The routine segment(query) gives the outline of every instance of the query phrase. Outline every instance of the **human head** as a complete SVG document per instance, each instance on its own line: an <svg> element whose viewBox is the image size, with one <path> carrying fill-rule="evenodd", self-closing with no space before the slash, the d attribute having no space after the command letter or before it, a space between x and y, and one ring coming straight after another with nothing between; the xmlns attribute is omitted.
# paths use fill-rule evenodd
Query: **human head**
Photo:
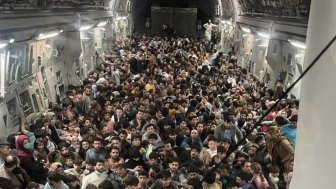
<svg viewBox="0 0 336 189"><path fill-rule="evenodd" d="M146 128L146 132L149 134L151 134L155 132L155 125L153 124L148 124Z"/></svg>
<svg viewBox="0 0 336 189"><path fill-rule="evenodd" d="M231 168L229 164L221 164L219 167L221 176L227 177L231 175Z"/></svg>
<svg viewBox="0 0 336 189"><path fill-rule="evenodd" d="M61 184L62 184L61 177L57 172L54 172L52 171L48 173L48 181L49 185L53 188L60 188Z"/></svg>
<svg viewBox="0 0 336 189"><path fill-rule="evenodd" d="M171 140L167 140L165 141L164 142L164 148L166 152L170 152L174 149L172 147L173 145L171 144L175 142Z"/></svg>
<svg viewBox="0 0 336 189"><path fill-rule="evenodd" d="M249 160L245 160L242 164L242 171L247 173L251 173L251 162Z"/></svg>
<svg viewBox="0 0 336 189"><path fill-rule="evenodd" d="M111 143L113 147L114 146L115 146L121 150L121 141L120 137L112 137Z"/></svg>
<svg viewBox="0 0 336 189"><path fill-rule="evenodd" d="M123 113L123 109L121 107L117 107L115 111L117 116L117 117L121 117Z"/></svg>
<svg viewBox="0 0 336 189"><path fill-rule="evenodd" d="M112 146L110 153L110 157L115 160L117 160L119 157L120 152L119 148L115 147L117 146Z"/></svg>
<svg viewBox="0 0 336 189"><path fill-rule="evenodd" d="M172 179L171 178L171 172L168 170L164 170L159 173L161 173L161 177L160 181L162 186L164 187L168 187L171 183Z"/></svg>
<svg viewBox="0 0 336 189"><path fill-rule="evenodd" d="M126 141L128 134L127 130L125 129L121 129L121 131L119 133L119 137L121 140L122 141Z"/></svg>
<svg viewBox="0 0 336 189"><path fill-rule="evenodd" d="M9 156L11 151L10 144L1 140L0 141L0 157L5 157Z"/></svg>
<svg viewBox="0 0 336 189"><path fill-rule="evenodd" d="M196 125L196 130L200 133L202 133L204 128L204 124L202 122L198 122Z"/></svg>
<svg viewBox="0 0 336 189"><path fill-rule="evenodd" d="M148 165L151 167L157 164L158 154L153 152L149 154L148 161Z"/></svg>
<svg viewBox="0 0 336 189"><path fill-rule="evenodd" d="M27 189L40 189L40 187L38 183L32 182L28 184Z"/></svg>
<svg viewBox="0 0 336 189"><path fill-rule="evenodd" d="M81 148L85 150L88 150L90 148L90 144L89 141L85 140L82 140L81 143Z"/></svg>
<svg viewBox="0 0 336 189"><path fill-rule="evenodd" d="M192 160L193 159L199 158L199 154L201 151L201 147L196 145L193 145L191 148L190 154Z"/></svg>
<svg viewBox="0 0 336 189"><path fill-rule="evenodd" d="M262 169L260 164L256 162L253 162L251 165L251 173L254 174L258 174L262 173Z"/></svg>
<svg viewBox="0 0 336 189"><path fill-rule="evenodd" d="M92 145L94 149L98 151L101 150L102 146L102 139L97 137L94 137L93 141L93 145Z"/></svg>
<svg viewBox="0 0 336 189"><path fill-rule="evenodd" d="M63 156L67 156L69 153L68 149L69 145L67 142L61 142L57 145L59 152L60 150L61 155Z"/></svg>
<svg viewBox="0 0 336 189"><path fill-rule="evenodd" d="M98 186L99 189L114 189L114 187L111 181L106 179L102 181Z"/></svg>
<svg viewBox="0 0 336 189"><path fill-rule="evenodd" d="M118 176L122 177L122 178L126 176L128 171L127 168L128 167L124 164L119 164L117 168L117 172Z"/></svg>
<svg viewBox="0 0 336 189"><path fill-rule="evenodd" d="M157 178L157 176L161 170L159 166L157 165L152 166L149 170L149 173L148 174L150 178L155 179Z"/></svg>
<svg viewBox="0 0 336 189"><path fill-rule="evenodd" d="M90 183L84 188L87 189L98 189L97 186L91 183Z"/></svg>
<svg viewBox="0 0 336 189"><path fill-rule="evenodd" d="M212 134L210 137L209 135L208 142L208 146L210 150L215 150L217 147L217 140Z"/></svg>
<svg viewBox="0 0 336 189"><path fill-rule="evenodd" d="M259 148L263 149L262 148L266 147L266 141L264 136L260 135L256 137L254 141L255 141L255 142L259 147Z"/></svg>
<svg viewBox="0 0 336 189"><path fill-rule="evenodd" d="M273 177L278 177L280 172L280 168L278 166L272 165L274 166L270 166L270 173L271 173Z"/></svg>
<svg viewBox="0 0 336 189"><path fill-rule="evenodd" d="M158 139L158 138L157 134L153 133L152 133L148 135L148 140L149 144L154 145L156 140Z"/></svg>
<svg viewBox="0 0 336 189"><path fill-rule="evenodd" d="M141 135L137 134L135 134L131 136L131 140L132 146L139 147L141 144Z"/></svg>
<svg viewBox="0 0 336 189"><path fill-rule="evenodd" d="M248 173L244 172L240 172L240 174L239 172L236 178L236 182L240 185L238 186L242 186L249 182L249 177Z"/></svg>
<svg viewBox="0 0 336 189"><path fill-rule="evenodd" d="M148 173L146 171L142 170L140 172L139 170L138 177L140 186L141 185L145 185L148 179Z"/></svg>
<svg viewBox="0 0 336 189"><path fill-rule="evenodd" d="M79 186L79 179L74 175L70 175L72 174L68 175L66 181L67 179L67 183L70 187L71 188L76 188L74 187Z"/></svg>
<svg viewBox="0 0 336 189"><path fill-rule="evenodd" d="M188 175L187 173L187 179L189 180L196 179L198 177L199 171L198 167L197 167L194 165L190 165L187 171Z"/></svg>
<svg viewBox="0 0 336 189"><path fill-rule="evenodd" d="M126 189L136 189L138 188L139 180L136 176L130 176L126 178L124 182L126 187Z"/></svg>
<svg viewBox="0 0 336 189"><path fill-rule="evenodd" d="M250 157L254 157L256 154L259 147L257 144L251 144L253 145L249 146L248 150L248 154Z"/></svg>
<svg viewBox="0 0 336 189"><path fill-rule="evenodd" d="M85 165L86 166L85 169L90 172L90 173L94 171L95 169L96 162L92 161L87 161Z"/></svg>
<svg viewBox="0 0 336 189"><path fill-rule="evenodd" d="M293 127L297 127L297 125L298 115L292 115L289 120L291 122Z"/></svg>
<svg viewBox="0 0 336 189"><path fill-rule="evenodd" d="M20 162L18 158L16 157L14 157L10 155L6 157L5 160L4 165L6 169L13 172L13 170L19 167L20 166Z"/></svg>
<svg viewBox="0 0 336 189"><path fill-rule="evenodd" d="M169 169L173 172L177 171L179 167L179 160L177 158L173 157L169 159Z"/></svg>
<svg viewBox="0 0 336 189"><path fill-rule="evenodd" d="M230 128L232 124L232 120L230 116L228 115L224 115L224 124L223 124L225 129L229 129Z"/></svg>
<svg viewBox="0 0 336 189"><path fill-rule="evenodd" d="M105 171L104 160L100 160L100 159L96 162L95 167L95 169L96 171L101 173Z"/></svg>
<svg viewBox="0 0 336 189"><path fill-rule="evenodd" d="M195 129L192 130L190 135L192 139L197 139L198 138L198 134L199 134L197 130Z"/></svg>
<svg viewBox="0 0 336 189"><path fill-rule="evenodd" d="M270 126L268 130L268 137L271 138L277 138L281 136L280 128L276 126Z"/></svg>
<svg viewBox="0 0 336 189"><path fill-rule="evenodd" d="M275 121L276 125L280 126L284 125L288 123L288 120L282 116L276 116Z"/></svg>

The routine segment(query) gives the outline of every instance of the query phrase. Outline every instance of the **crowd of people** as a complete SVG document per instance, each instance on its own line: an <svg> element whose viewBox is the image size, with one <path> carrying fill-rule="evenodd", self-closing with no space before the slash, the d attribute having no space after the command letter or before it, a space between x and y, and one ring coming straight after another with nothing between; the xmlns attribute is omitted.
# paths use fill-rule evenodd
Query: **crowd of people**
<svg viewBox="0 0 336 189"><path fill-rule="evenodd" d="M147 189L175 188L194 189L260 189L287 188L292 174L296 132L296 124L299 105L297 100L279 99L283 90L280 81L274 90L263 83L258 81L243 68L237 66L236 59L222 53L216 52L205 39L171 38L160 38L134 38L116 42L111 50L96 56L102 64L89 74L88 78L82 81L82 86L69 86L66 97L50 104L48 111L35 113L27 117L20 116L20 133L9 135L6 140L0 142L0 188L8 189L37 188L54 189L94 189L122 189L126 188ZM255 125L256 121L278 100L280 104L262 120L262 124Z"/></svg>

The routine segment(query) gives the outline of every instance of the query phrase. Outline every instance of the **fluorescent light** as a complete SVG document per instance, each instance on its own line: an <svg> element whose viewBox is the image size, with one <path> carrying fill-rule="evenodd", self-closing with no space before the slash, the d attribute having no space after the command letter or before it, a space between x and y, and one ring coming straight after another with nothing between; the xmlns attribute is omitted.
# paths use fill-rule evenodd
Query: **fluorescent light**
<svg viewBox="0 0 336 189"><path fill-rule="evenodd" d="M270 39L270 35L267 33L257 32L257 34L261 37L268 39Z"/></svg>
<svg viewBox="0 0 336 189"><path fill-rule="evenodd" d="M226 24L232 26L233 25L231 21L229 20L221 20L221 23Z"/></svg>
<svg viewBox="0 0 336 189"><path fill-rule="evenodd" d="M104 26L109 22L107 21L101 21L103 22L99 22L97 26L100 27Z"/></svg>
<svg viewBox="0 0 336 189"><path fill-rule="evenodd" d="M82 31L90 29L92 26L93 25L83 25L85 26L81 26L79 30L80 31Z"/></svg>
<svg viewBox="0 0 336 189"><path fill-rule="evenodd" d="M0 49L6 47L8 44L9 43L0 43Z"/></svg>
<svg viewBox="0 0 336 189"><path fill-rule="evenodd" d="M103 28L99 28L100 30L105 31L107 29Z"/></svg>
<svg viewBox="0 0 336 189"><path fill-rule="evenodd" d="M304 43L297 41L291 40L287 40L291 43L290 44L294 46L302 49L306 49L306 47L305 43Z"/></svg>
<svg viewBox="0 0 336 189"><path fill-rule="evenodd" d="M123 20L127 18L127 16L121 16L123 17L118 17L115 19L116 21Z"/></svg>
<svg viewBox="0 0 336 189"><path fill-rule="evenodd" d="M5 96L5 77L6 73L5 69L6 59L6 54L1 54L0 57L0 69L1 73L0 80L0 96L3 97Z"/></svg>
<svg viewBox="0 0 336 189"><path fill-rule="evenodd" d="M242 30L247 33L251 33L251 30L250 29L245 27L241 27Z"/></svg>
<svg viewBox="0 0 336 189"><path fill-rule="evenodd" d="M265 47L265 48L269 46L267 45L263 44L265 45L258 45L258 47Z"/></svg>
<svg viewBox="0 0 336 189"><path fill-rule="evenodd" d="M297 54L293 57L298 58L300 58L304 55L302 54Z"/></svg>
<svg viewBox="0 0 336 189"><path fill-rule="evenodd" d="M15 39L11 38L13 39L9 39L9 43L14 43Z"/></svg>
<svg viewBox="0 0 336 189"><path fill-rule="evenodd" d="M58 35L63 31L62 30L55 32L56 31L44 33L39 34L37 38L35 39L40 40L41 40L57 36Z"/></svg>
<svg viewBox="0 0 336 189"><path fill-rule="evenodd" d="M86 37L82 37L81 40L90 40L91 38Z"/></svg>

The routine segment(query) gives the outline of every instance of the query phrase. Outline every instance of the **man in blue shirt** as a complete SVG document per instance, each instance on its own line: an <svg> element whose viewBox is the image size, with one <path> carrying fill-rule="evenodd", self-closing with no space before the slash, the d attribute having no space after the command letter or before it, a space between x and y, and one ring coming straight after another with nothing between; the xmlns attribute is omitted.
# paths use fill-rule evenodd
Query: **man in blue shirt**
<svg viewBox="0 0 336 189"><path fill-rule="evenodd" d="M296 115L292 115L289 120L292 123L285 124L281 126L281 134L288 139L291 144L294 150L295 148L296 135L297 125L297 120L298 116Z"/></svg>

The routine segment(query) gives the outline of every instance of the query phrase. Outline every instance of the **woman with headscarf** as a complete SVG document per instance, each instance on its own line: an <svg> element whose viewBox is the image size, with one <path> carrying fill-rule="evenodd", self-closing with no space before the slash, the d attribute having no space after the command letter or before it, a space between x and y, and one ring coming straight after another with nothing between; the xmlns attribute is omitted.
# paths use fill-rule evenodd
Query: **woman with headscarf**
<svg viewBox="0 0 336 189"><path fill-rule="evenodd" d="M270 154L271 158L271 163L280 167L283 168L284 172L287 172L290 162L294 157L294 151L288 139L282 136L281 135L280 128L276 126L271 126L268 131L268 137L267 141L268 153Z"/></svg>
<svg viewBox="0 0 336 189"><path fill-rule="evenodd" d="M21 115L20 120L20 125L22 133L16 136L16 141L15 139L16 146L16 150L17 156L20 160L21 164L21 166L26 172L30 174L31 178L31 180L41 184L45 184L47 180L46 176L47 170L45 169L43 164L40 164L35 161L33 153L34 149L34 144L36 140L34 133L28 131L25 127L25 119L23 115Z"/></svg>

